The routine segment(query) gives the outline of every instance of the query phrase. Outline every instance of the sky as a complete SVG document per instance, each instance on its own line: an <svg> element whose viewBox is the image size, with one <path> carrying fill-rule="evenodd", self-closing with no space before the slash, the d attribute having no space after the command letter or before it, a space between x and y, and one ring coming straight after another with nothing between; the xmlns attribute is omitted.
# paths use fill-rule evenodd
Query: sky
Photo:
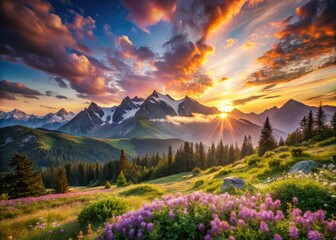
<svg viewBox="0 0 336 240"><path fill-rule="evenodd" d="M1 4L0 41L0 109L6 111L16 108L28 113L43 114L54 112L63 107L74 112L78 112L89 105L91 100L104 107L118 105L125 96L146 97L155 90L179 99L187 95L208 106L214 106L223 111L230 111L235 107L246 112L258 112L274 106L280 106L290 99L295 99L309 105L328 104L335 105L336 99L336 0L230 0L169 0L101 0L97 1L83 0L56 0L52 1L30 0L2 0Z"/></svg>

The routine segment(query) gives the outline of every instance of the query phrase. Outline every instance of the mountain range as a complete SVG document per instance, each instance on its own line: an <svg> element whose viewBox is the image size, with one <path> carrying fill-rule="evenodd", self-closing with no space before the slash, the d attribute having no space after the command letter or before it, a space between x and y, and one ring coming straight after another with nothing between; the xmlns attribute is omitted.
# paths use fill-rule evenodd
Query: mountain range
<svg viewBox="0 0 336 240"><path fill-rule="evenodd" d="M72 112L68 112L63 108L58 111L54 113L49 113L43 116L39 116L32 114L28 114L17 109L9 112L5 112L0 110L0 127L19 125L35 128L42 128L52 130L56 130L64 124L71 120L76 114Z"/></svg>
<svg viewBox="0 0 336 240"><path fill-rule="evenodd" d="M273 128L279 129L287 133L291 133L292 132L299 127L299 124L303 117L308 115L309 111L312 110L314 116L318 110L318 107L309 106L295 100L291 99L285 103L281 108L274 107L267 109L262 112L258 114L253 112L249 113L245 113L235 108L230 114L231 116L236 118L249 120L249 121L261 126L265 121L265 120L268 115ZM336 107L333 106L326 105L322 107L326 115L327 122L331 122L330 121L333 115L336 111Z"/></svg>
<svg viewBox="0 0 336 240"><path fill-rule="evenodd" d="M77 136L104 138L111 139L130 138L145 138L168 139L176 138L188 141L202 141L206 144L217 142L221 139L226 143L241 144L245 135L251 135L255 146L259 137L261 128L267 116L269 117L276 139L284 138L298 127L301 120L311 109L315 115L318 108L306 105L300 102L290 99L281 108L273 107L258 114L253 112L245 113L237 109L232 110L225 119L219 117L220 112L217 108L206 106L187 96L177 101L170 96L155 91L145 99L137 97L132 98L128 97L124 98L119 105L108 108L103 108L92 102L89 106L78 113L67 112L63 109L55 113L50 113L42 117L26 114L16 109L8 113L0 112L0 126L22 125L34 128L41 128L58 131ZM336 106L323 106L328 122L336 111Z"/></svg>

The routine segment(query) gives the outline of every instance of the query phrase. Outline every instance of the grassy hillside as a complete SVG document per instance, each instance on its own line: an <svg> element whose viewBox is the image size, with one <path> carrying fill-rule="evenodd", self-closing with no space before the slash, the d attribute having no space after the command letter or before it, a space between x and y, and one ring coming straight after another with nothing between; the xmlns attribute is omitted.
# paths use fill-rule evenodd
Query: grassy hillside
<svg viewBox="0 0 336 240"><path fill-rule="evenodd" d="M268 193L281 200L283 210L286 216L287 202L291 203L293 197L297 196L299 200L298 207L305 211L310 210L315 211L319 209L325 210L327 219L335 217L336 211L335 205L336 187L334 183L336 175L336 168L335 164L336 148L335 138L303 147L303 152L301 156L293 157L289 147L280 147L262 157L253 155L227 166L210 168L196 175L188 172L169 176L144 183L120 188L113 187L106 191L102 187L94 188L73 188L70 193L44 196L27 200L18 200L0 201L0 211L2 218L0 222L1 236L12 236L16 239L61 239L76 238L82 229L86 239L97 239L98 235L102 233L103 229L94 228L92 233L86 226L80 226L77 222L77 216L84 206L93 200L104 199L113 196L117 196L127 200L133 210L137 209L145 202L149 202L164 195L173 194L180 191L184 194L196 191L202 191L216 194L221 193L220 188L224 178L230 176L238 176L246 180L247 186L241 190L229 189L230 194L240 195L249 192L253 194L260 193L264 195ZM319 165L313 169L314 174L306 175L301 174L291 177L287 176L288 169L294 164L303 160L315 160ZM36 222L41 222L40 217L47 226L43 229L34 228Z"/></svg>
<svg viewBox="0 0 336 240"><path fill-rule="evenodd" d="M62 133L38 129L33 129L21 126L0 128L0 171L6 170L10 159L14 151L28 155L34 162L36 167L48 167L53 166L67 162L85 161L90 162L105 162L112 159L119 159L120 149L124 149L129 157L133 157L140 154L158 152L162 153L167 151L169 144L174 148L179 147L184 141L177 139L162 139L158 140L154 139L106 139L83 137L78 137Z"/></svg>

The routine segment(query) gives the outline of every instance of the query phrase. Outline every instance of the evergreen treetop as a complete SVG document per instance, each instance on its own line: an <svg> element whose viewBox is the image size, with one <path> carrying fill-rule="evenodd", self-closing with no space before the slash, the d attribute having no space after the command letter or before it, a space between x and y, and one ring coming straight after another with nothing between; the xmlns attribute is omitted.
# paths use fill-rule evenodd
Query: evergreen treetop
<svg viewBox="0 0 336 240"><path fill-rule="evenodd" d="M259 141L259 154L260 156L264 154L265 152L273 149L276 148L277 144L273 135L273 131L268 117L267 117L263 127L261 131L261 133Z"/></svg>
<svg viewBox="0 0 336 240"><path fill-rule="evenodd" d="M10 198L17 198L33 196L38 196L42 195L46 193L41 177L41 173L34 170L33 164L31 160L27 156L15 153L12 158L9 164L10 168L10 172L6 179L8 189L8 193Z"/></svg>

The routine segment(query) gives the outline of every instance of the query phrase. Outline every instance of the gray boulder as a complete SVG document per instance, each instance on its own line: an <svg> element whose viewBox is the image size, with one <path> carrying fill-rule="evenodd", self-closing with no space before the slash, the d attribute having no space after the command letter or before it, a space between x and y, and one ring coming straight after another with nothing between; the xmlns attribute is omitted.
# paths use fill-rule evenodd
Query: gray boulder
<svg viewBox="0 0 336 240"><path fill-rule="evenodd" d="M246 185L245 181L241 178L237 177L229 177L225 178L220 190L225 191L232 187L239 188L239 189L244 187Z"/></svg>
<svg viewBox="0 0 336 240"><path fill-rule="evenodd" d="M288 174L295 174L299 172L300 171L307 174L312 172L312 167L316 166L318 164L314 161L310 160L304 160L306 161L301 161L293 165L289 170Z"/></svg>

